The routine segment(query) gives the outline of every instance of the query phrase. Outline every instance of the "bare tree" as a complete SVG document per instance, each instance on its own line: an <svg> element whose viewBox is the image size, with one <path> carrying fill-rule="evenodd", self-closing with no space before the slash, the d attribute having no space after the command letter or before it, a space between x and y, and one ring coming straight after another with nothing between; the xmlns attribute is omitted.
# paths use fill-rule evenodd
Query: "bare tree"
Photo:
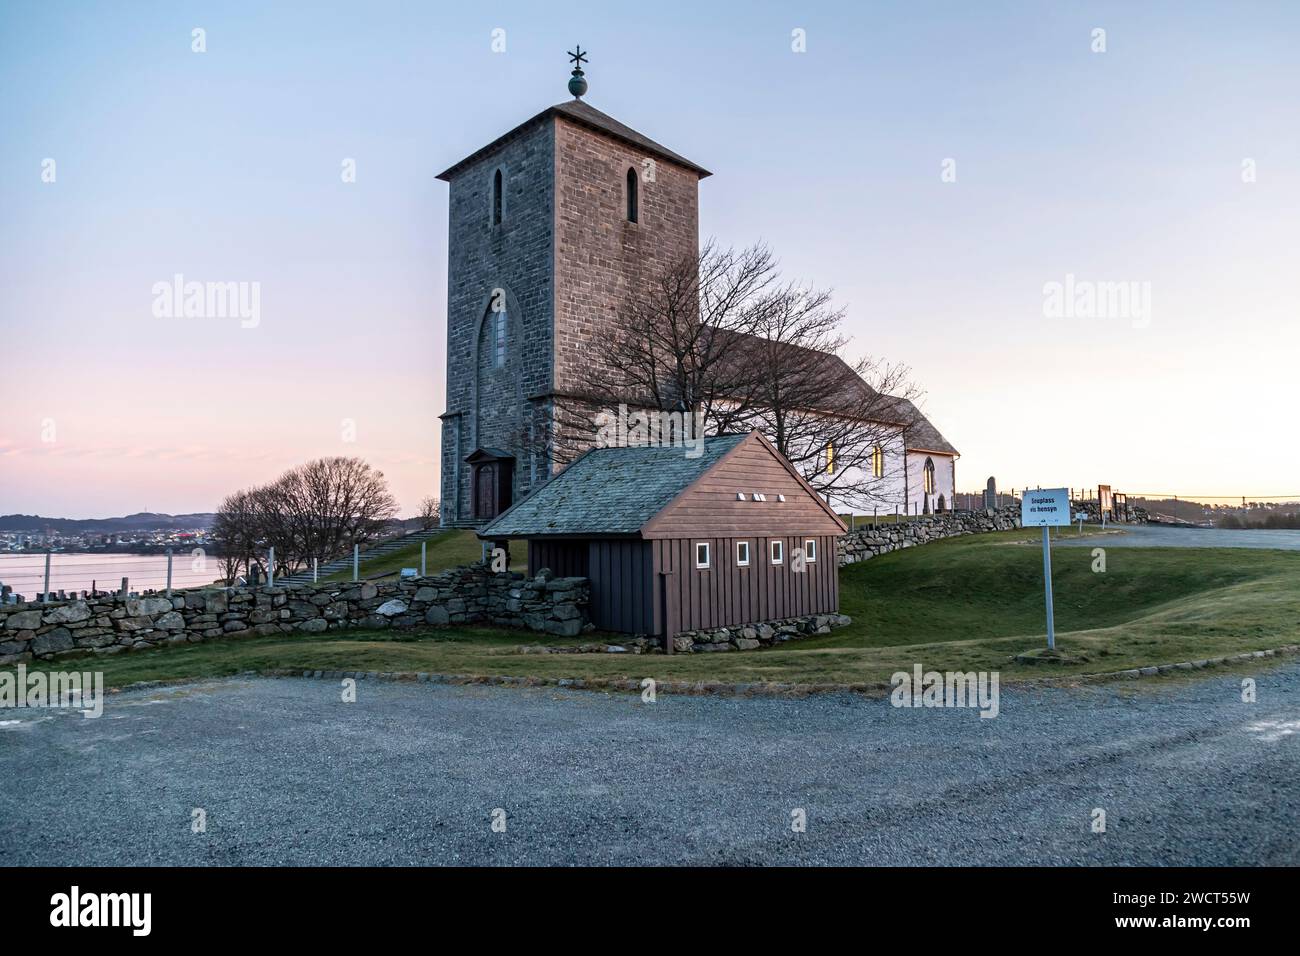
<svg viewBox="0 0 1300 956"><path fill-rule="evenodd" d="M383 475L358 457L330 457L311 461L287 471L271 483L235 493L224 500L214 520L213 532L221 547L228 580L233 581L241 569L247 574L255 564L261 564L268 549L275 548L275 572L280 576L306 566L313 557L326 561L345 555L354 545L367 543L380 536L396 514L397 506Z"/></svg>
<svg viewBox="0 0 1300 956"><path fill-rule="evenodd" d="M259 533L256 510L252 493L242 489L224 498L215 514L211 531L226 583L232 586L242 572L246 574L250 568L252 557L257 547Z"/></svg>
<svg viewBox="0 0 1300 956"><path fill-rule="evenodd" d="M777 264L768 248L759 244L740 251L723 250L709 243L697 259L680 260L632 290L604 331L599 357L594 355L582 390L556 399L554 413L531 425L531 434L543 433L551 458L563 464L593 443L595 413L625 404L631 409L682 412L697 416L708 434L759 428L817 490L856 508L895 502L903 491L906 433L922 420L914 402L919 396L906 367L868 358L845 361L844 310L834 306L830 292L780 280Z"/></svg>
<svg viewBox="0 0 1300 956"><path fill-rule="evenodd" d="M605 327L599 355L593 355L584 387L576 393L556 397L550 413L530 425L530 436L521 436L521 444L542 439L552 460L565 463L592 445L597 411L615 412L621 404L636 409L679 412L701 423L708 433L728 432L743 419L749 385L744 367L736 363L730 349L733 339L753 332L779 275L770 249L760 244L739 251L722 249L709 242L697 257L684 257L648 277L625 297L614 319Z"/></svg>
<svg viewBox="0 0 1300 956"><path fill-rule="evenodd" d="M274 536L283 541L286 553L301 567L314 557L327 561L347 553L354 545L365 544L381 536L396 515L397 503L389 491L384 474L357 457L330 457L311 461L290 470L270 486L267 517Z"/></svg>
<svg viewBox="0 0 1300 956"><path fill-rule="evenodd" d="M421 530L432 530L440 525L440 502L438 498L431 496L427 496L421 500L417 517L420 523Z"/></svg>
<svg viewBox="0 0 1300 956"><path fill-rule="evenodd" d="M762 307L753 311L758 321L752 334L733 340L730 351L740 371L736 377L746 385L745 402L738 419L746 427L757 427L818 492L835 497L852 507L869 507L898 499L905 462L906 433L921 420L914 401L919 397L908 368L864 357L850 362L841 357L849 341L841 332L845 310L834 307L831 292L789 283L767 294Z"/></svg>

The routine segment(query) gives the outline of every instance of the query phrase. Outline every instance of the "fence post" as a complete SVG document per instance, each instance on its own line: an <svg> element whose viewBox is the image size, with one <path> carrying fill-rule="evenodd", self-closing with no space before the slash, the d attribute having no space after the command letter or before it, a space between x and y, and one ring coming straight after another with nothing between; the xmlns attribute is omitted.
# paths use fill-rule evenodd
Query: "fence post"
<svg viewBox="0 0 1300 956"><path fill-rule="evenodd" d="M268 556L267 579L267 587L274 587L274 571L275 549L273 546L269 548Z"/></svg>
<svg viewBox="0 0 1300 956"><path fill-rule="evenodd" d="M51 553L48 547L45 557L44 580L42 597L43 603L49 603Z"/></svg>
<svg viewBox="0 0 1300 956"><path fill-rule="evenodd" d="M359 580L359 544L354 544L353 555L353 575L352 579L354 583Z"/></svg>
<svg viewBox="0 0 1300 956"><path fill-rule="evenodd" d="M313 556L313 583L318 583L318 558Z"/></svg>
<svg viewBox="0 0 1300 956"><path fill-rule="evenodd" d="M427 576L427 541L421 540L420 574L421 578Z"/></svg>
<svg viewBox="0 0 1300 956"><path fill-rule="evenodd" d="M173 565L173 551L170 547L167 551L167 565L166 588L166 595L169 599L172 595Z"/></svg>

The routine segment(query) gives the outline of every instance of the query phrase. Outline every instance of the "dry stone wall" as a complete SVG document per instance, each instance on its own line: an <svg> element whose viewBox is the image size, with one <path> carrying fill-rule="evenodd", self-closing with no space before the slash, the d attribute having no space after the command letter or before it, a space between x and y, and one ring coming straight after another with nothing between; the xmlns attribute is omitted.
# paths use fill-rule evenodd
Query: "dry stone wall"
<svg viewBox="0 0 1300 956"><path fill-rule="evenodd" d="M952 512L913 518L898 522L881 523L874 528L869 526L851 530L840 537L838 543L838 561L840 567L869 559L878 555L950 537L1021 528L1019 504L1008 507L967 512ZM1128 523L1143 524L1147 522L1147 514L1142 508L1131 508ZM1097 506L1093 502L1089 520L1096 522ZM1073 506L1087 511L1087 502Z"/></svg>
<svg viewBox="0 0 1300 956"><path fill-rule="evenodd" d="M448 570L432 576L382 583L358 583L177 591L171 597L102 595L48 604L0 605L0 665L86 653L105 654L214 639L332 631L350 628L382 629L461 624L484 624L520 628L562 636L576 636L589 626L589 583L586 578L554 577L546 570L529 579L518 573L495 574L482 564Z"/></svg>
<svg viewBox="0 0 1300 956"><path fill-rule="evenodd" d="M851 530L840 537L838 544L839 567L859 562L879 555L949 537L1020 528L1020 510L1018 506L970 512L954 512L918 517L898 522L881 523L875 527L863 527Z"/></svg>

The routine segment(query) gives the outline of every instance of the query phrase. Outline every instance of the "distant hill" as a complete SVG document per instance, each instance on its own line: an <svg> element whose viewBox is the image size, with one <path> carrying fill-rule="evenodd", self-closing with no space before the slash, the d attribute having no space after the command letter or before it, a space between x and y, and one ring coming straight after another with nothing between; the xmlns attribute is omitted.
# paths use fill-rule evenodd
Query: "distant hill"
<svg viewBox="0 0 1300 956"><path fill-rule="evenodd" d="M15 514L0 516L0 532L29 532L40 533L51 531L63 534L88 533L108 534L159 529L172 529L186 531L209 528L214 517L213 513L200 513L177 515L154 513L136 513L122 517L77 519Z"/></svg>

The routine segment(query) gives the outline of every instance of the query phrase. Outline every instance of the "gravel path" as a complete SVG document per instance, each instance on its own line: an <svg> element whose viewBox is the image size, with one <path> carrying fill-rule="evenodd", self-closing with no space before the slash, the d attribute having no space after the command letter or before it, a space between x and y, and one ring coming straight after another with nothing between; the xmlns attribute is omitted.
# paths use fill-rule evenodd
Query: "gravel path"
<svg viewBox="0 0 1300 956"><path fill-rule="evenodd" d="M1129 525L1113 526L1122 532L1098 537L1094 535L1078 537L1071 533L1077 525L1068 530L1062 529L1059 537L1053 537L1053 546L1104 547L1143 547L1234 548L1289 550L1300 550L1300 531L1283 529L1270 530L1258 529L1243 529L1239 530L1145 525Z"/></svg>
<svg viewBox="0 0 1300 956"><path fill-rule="evenodd" d="M1000 717L982 720L974 710L910 710L849 695L773 700L662 696L653 705L627 695L361 681L355 704L343 704L336 680L243 679L113 694L100 720L65 711L0 711L0 864L825 864L1300 864L1300 662L1289 662L1258 671L1258 703L1241 702L1241 676L1218 675L1180 683L1116 684L1090 688L1003 690ZM191 834L192 809L206 809L207 833ZM1089 832L1094 807L1107 812L1107 833ZM807 833L791 833L791 810L806 810ZM493 808L506 810L507 832L491 831Z"/></svg>

